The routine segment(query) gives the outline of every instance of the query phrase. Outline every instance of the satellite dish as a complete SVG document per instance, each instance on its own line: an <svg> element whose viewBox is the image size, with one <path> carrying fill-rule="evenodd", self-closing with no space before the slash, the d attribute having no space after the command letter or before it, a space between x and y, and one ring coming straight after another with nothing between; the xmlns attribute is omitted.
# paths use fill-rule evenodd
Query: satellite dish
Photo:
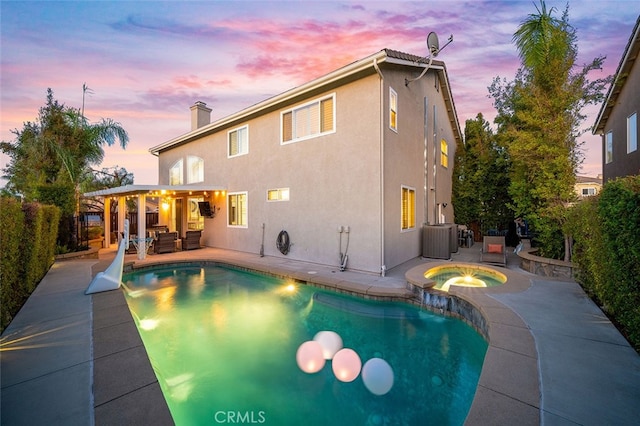
<svg viewBox="0 0 640 426"><path fill-rule="evenodd" d="M437 57L438 54L440 49L439 46L439 42L437 34L435 32L431 32L428 34L427 41L427 45L429 53L434 57Z"/></svg>

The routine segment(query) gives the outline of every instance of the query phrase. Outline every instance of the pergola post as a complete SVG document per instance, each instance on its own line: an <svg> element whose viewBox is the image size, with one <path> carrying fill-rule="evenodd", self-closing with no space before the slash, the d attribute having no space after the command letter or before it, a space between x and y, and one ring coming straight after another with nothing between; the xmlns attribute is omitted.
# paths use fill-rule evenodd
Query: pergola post
<svg viewBox="0 0 640 426"><path fill-rule="evenodd" d="M116 239L120 242L125 231L124 226L125 228L126 208L126 200L125 196L118 196L118 228L119 234Z"/></svg>
<svg viewBox="0 0 640 426"><path fill-rule="evenodd" d="M137 254L139 260L144 260L146 257L147 246L146 243L146 194L140 194L137 196L138 214L138 233L137 237L138 239Z"/></svg>
<svg viewBox="0 0 640 426"><path fill-rule="evenodd" d="M104 248L109 248L111 244L111 237L110 233L111 225L111 218L110 211L111 201L111 197L105 195L104 200L104 244L103 242Z"/></svg>

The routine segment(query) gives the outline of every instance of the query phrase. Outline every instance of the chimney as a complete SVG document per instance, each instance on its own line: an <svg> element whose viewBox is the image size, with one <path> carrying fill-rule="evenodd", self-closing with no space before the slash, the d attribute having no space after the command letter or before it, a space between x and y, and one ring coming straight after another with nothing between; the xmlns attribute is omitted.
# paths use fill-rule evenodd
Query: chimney
<svg viewBox="0 0 640 426"><path fill-rule="evenodd" d="M194 105L190 107L191 111L191 131L195 130L206 125L210 124L210 114L212 111L212 109L207 107L205 102L197 101Z"/></svg>

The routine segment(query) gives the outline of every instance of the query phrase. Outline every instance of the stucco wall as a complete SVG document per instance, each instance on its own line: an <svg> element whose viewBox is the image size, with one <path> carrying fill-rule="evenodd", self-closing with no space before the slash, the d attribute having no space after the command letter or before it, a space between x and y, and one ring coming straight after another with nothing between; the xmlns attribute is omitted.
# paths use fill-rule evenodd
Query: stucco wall
<svg viewBox="0 0 640 426"><path fill-rule="evenodd" d="M422 224L448 223L453 222L453 207L451 203L451 179L456 145L442 95L442 88L435 85L441 80L436 77L437 70L431 70L420 79L405 85L405 78L411 79L417 77L418 72L411 73L404 67L386 67L382 69L385 83L385 111L388 111L388 93L391 86L398 95L398 129L396 133L388 127L388 114L385 114L384 184L385 196L385 267L390 269L408 260L422 255ZM401 188L403 184L416 190L416 228L402 231L400 222ZM447 169L440 165L440 143L442 139L447 140L449 163ZM425 177L425 138L426 136L427 168ZM426 130L425 127L425 96L426 98ZM445 217L443 222L439 216L439 212ZM435 108L435 132L434 129L434 104Z"/></svg>
<svg viewBox="0 0 640 426"><path fill-rule="evenodd" d="M379 274L383 265L388 269L421 255L421 231L423 222L436 223L438 204L448 203L442 211L446 222L454 221L451 203L451 174L455 149L455 142L440 88L436 87L435 70L406 87L407 68L382 64L383 80L373 72L309 97L188 143L162 152L159 157L159 183L168 184L170 167L181 157L185 162L188 154L205 159L205 184L226 187L226 193L211 193L209 201L218 209L215 219L206 219L202 240L204 245L254 253L260 252L264 224L264 254L272 256L283 256L276 248L276 237L281 230L288 231L292 244L288 258L338 266L341 254L349 237L347 268ZM280 111L335 93L336 131L330 134L284 145L280 143ZM248 228L228 227L227 197L228 192L248 192ZM416 190L416 228L401 231L401 188L403 184ZM227 158L227 131L245 125L249 125L249 154ZM428 208L425 215L425 162L424 90L428 99L428 188ZM398 133L389 129L389 86L398 93ZM267 189L290 188L290 201L267 202ZM449 143L449 168L440 167L440 141L443 137ZM342 249L338 230L340 226L349 228L350 234L342 233ZM433 105L437 108L434 140ZM434 158L438 175L437 182L433 178Z"/></svg>
<svg viewBox="0 0 640 426"><path fill-rule="evenodd" d="M371 76L317 95L335 93L336 133L284 145L280 144L280 112L294 104L230 128L249 124L249 154L227 159L227 131L217 133L162 153L160 157L160 182L168 180L168 170L177 160L191 154L203 158L205 163L205 183L224 186L228 192L248 191L248 228L227 227L226 196L214 194L210 200L219 210L214 219L206 219L202 242L208 246L258 253L261 245L263 222L265 226L264 254L282 257L275 244L276 238L280 230L287 230L291 239L292 245L289 258L339 266L340 252L338 226L349 227L348 268L367 271L378 272L380 267L380 159L378 118L379 114L378 75ZM290 201L267 202L267 189L290 188ZM346 247L346 234L343 234L343 252Z"/></svg>

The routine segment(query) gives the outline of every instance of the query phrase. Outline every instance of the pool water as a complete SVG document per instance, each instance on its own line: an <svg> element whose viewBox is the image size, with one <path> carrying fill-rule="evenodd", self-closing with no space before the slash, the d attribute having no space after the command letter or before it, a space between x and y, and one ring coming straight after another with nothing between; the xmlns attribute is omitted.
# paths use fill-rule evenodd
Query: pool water
<svg viewBox="0 0 640 426"><path fill-rule="evenodd" d="M205 425L233 423L279 425L463 425L474 396L487 347L486 341L470 327L461 321L436 315L406 304L370 301L258 274L215 266L183 266L141 270L124 276L127 300L176 425ZM353 349L364 363L374 357L382 358L393 368L394 385L386 395L375 395L367 390L360 374L353 382L340 382L333 374L330 359L318 373L306 374L296 364L296 350L322 330L332 330L342 337L344 347Z"/></svg>

